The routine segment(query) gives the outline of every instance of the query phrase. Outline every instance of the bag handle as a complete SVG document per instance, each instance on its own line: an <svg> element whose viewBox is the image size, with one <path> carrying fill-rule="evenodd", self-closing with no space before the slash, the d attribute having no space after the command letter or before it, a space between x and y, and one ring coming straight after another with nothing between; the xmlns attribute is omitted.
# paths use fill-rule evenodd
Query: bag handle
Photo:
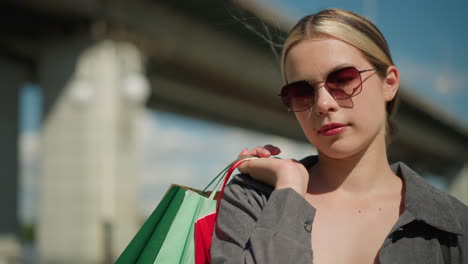
<svg viewBox="0 0 468 264"><path fill-rule="evenodd" d="M220 194L218 198L216 212L218 212L221 200L224 193L225 188L230 177L233 171L237 168L244 162L248 160L250 160L258 158L259 157L253 156L245 156L240 158L231 164L224 178L224 180L222 188ZM216 188L212 194L216 192L217 189Z"/></svg>
<svg viewBox="0 0 468 264"><path fill-rule="evenodd" d="M217 180L218 180L209 198L213 200L217 190L219 190L219 188L223 182L223 180L226 177L227 173L231 167L236 166L233 170L239 166L243 161L247 160L247 158L257 158L257 157L250 155L247 156L243 156L231 163L227 166L217 175L211 181L200 193L202 195L206 197L207 196L203 193L206 193L209 187Z"/></svg>

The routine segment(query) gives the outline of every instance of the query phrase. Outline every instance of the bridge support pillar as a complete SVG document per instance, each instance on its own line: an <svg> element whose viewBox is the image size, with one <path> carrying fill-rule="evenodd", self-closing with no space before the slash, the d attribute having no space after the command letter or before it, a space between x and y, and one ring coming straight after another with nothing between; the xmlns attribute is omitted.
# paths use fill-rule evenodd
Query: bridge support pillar
<svg viewBox="0 0 468 264"><path fill-rule="evenodd" d="M143 57L132 44L105 40L90 43L77 54L74 47L81 46L64 42L46 52L40 69L46 71L41 74L41 86L45 87L57 85L57 80L62 80L62 88L44 123L42 138L42 148L39 227L37 232L40 263L78 263L82 264L111 263L122 251L135 234L140 223L137 213L137 182L135 154L135 121L146 100L149 87L143 73ZM62 69L69 69L68 73Z"/></svg>

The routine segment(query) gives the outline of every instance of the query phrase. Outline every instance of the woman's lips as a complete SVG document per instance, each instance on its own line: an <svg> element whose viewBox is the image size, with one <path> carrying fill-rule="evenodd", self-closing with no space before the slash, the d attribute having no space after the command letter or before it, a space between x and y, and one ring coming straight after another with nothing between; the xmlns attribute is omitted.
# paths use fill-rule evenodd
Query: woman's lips
<svg viewBox="0 0 468 264"><path fill-rule="evenodd" d="M347 124L339 123L331 123L323 126L319 129L319 133L325 136L331 136L336 135L343 132L346 128L348 126Z"/></svg>

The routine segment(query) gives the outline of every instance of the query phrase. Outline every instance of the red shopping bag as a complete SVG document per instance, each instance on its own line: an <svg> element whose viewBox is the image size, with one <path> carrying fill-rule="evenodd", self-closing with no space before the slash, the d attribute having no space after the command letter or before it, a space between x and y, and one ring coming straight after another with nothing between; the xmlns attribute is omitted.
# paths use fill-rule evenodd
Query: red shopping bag
<svg viewBox="0 0 468 264"><path fill-rule="evenodd" d="M195 239L195 264L207 264L211 263L210 254L210 250L212 235L216 220L217 213L215 212L204 217L200 219L195 222L195 231L194 235Z"/></svg>
<svg viewBox="0 0 468 264"><path fill-rule="evenodd" d="M211 241L214 228L216 222L217 214L224 191L227 183L233 171L238 167L246 160L257 158L250 156L238 160L231 165L224 178L223 185L220 193L218 198L216 212L207 215L199 219L195 223L194 229L195 249L195 264L211 264L210 253ZM215 192L217 189L215 187Z"/></svg>

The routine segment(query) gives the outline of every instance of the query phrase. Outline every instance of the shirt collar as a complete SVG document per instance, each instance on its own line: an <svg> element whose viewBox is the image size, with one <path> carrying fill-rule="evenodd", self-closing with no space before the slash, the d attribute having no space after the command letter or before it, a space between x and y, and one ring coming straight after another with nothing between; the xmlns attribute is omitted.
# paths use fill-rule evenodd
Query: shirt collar
<svg viewBox="0 0 468 264"><path fill-rule="evenodd" d="M406 210L417 220L423 221L428 224L440 230L457 234L463 234L460 222L459 222L449 196L447 194L431 185L403 162L397 162L391 165L392 171L403 180L405 187L405 201L404 205ZM311 155L300 161L308 168L318 161L318 155Z"/></svg>
<svg viewBox="0 0 468 264"><path fill-rule="evenodd" d="M463 234L461 226L456 215L455 209L453 208L448 194L434 187L425 180L403 162L398 162L391 165L393 172L401 178L402 178L405 184L405 209L411 213L415 218L441 230L457 234Z"/></svg>

